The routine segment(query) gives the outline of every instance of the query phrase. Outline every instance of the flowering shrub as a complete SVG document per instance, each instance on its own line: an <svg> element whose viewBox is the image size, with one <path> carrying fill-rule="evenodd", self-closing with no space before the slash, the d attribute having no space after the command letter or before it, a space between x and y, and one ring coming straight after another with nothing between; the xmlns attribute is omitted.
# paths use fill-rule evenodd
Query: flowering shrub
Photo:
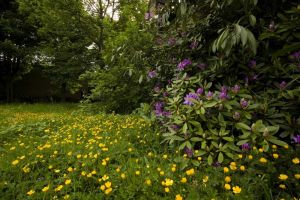
<svg viewBox="0 0 300 200"><path fill-rule="evenodd" d="M165 19L166 23L160 27L160 31L157 35L158 41L153 53L153 63L156 63L156 79L159 90L155 88L153 93L155 100L160 105L159 110L155 102L155 112L163 134L164 140L191 157L200 155L210 165L217 163L228 162L244 150L256 145L262 146L265 151L269 150L272 144L284 146L292 142L295 135L299 134L300 122L299 113L300 103L299 105L300 94L299 81L300 77L298 36L291 34L295 30L299 30L300 13L298 4L294 1L290 2L278 1L271 3L279 7L272 7L265 12L261 11L270 3L266 1L248 1L242 3L238 1L226 1L222 2L208 1L204 3L188 1L168 3L159 14L163 17L168 16L172 17ZM286 16L276 18L276 23L267 21L271 12ZM187 166L189 161L185 160L183 165ZM173 44L169 43L171 37Z"/></svg>

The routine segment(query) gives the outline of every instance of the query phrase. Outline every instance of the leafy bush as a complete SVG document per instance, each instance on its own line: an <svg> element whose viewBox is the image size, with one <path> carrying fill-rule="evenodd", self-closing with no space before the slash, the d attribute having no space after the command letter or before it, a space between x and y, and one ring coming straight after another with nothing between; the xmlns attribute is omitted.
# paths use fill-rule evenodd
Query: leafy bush
<svg viewBox="0 0 300 200"><path fill-rule="evenodd" d="M216 162L228 161L235 158L245 145L257 145L262 146L266 152L272 144L284 146L291 142L293 137L298 134L300 125L299 111L300 107L300 92L299 83L300 73L299 34L300 9L295 0L287 2L279 0L271 3L267 1L225 1L219 2L214 0L198 3L191 1L174 2L168 1L159 13L160 18L160 31L157 35L157 44L152 55L153 63L157 63L156 68L149 71L153 80L158 81L152 93L155 99L153 106L166 141L186 152L198 151L198 155L205 155L205 159L210 165Z"/></svg>

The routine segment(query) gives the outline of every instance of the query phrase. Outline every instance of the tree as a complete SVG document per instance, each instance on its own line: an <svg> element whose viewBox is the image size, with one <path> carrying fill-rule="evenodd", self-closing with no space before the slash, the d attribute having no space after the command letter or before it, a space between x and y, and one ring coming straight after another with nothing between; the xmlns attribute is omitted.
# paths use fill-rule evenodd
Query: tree
<svg viewBox="0 0 300 200"><path fill-rule="evenodd" d="M65 93L74 91L80 87L78 80L79 76L101 59L90 49L99 34L99 29L95 24L91 16L87 12L82 1L78 0L58 1L46 0L36 1L20 0L20 9L24 12L31 12L30 16L39 26L38 33L41 38L38 51L36 53L39 62L43 67L45 75L51 79L53 83L59 86L62 101L65 101Z"/></svg>
<svg viewBox="0 0 300 200"><path fill-rule="evenodd" d="M1 83L6 90L6 100L9 102L13 100L13 86L14 82L22 78L23 75L29 72L32 68L32 62L34 55L33 53L38 43L37 28L32 25L30 19L28 18L26 13L20 13L18 9L18 2L14 0L9 0L7 1L1 1L0 4L0 68L0 79Z"/></svg>

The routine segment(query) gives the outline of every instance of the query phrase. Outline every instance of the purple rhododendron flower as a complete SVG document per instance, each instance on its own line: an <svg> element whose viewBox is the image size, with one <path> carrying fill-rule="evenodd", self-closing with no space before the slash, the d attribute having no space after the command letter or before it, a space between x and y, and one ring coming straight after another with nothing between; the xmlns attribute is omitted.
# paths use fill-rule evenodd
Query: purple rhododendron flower
<svg viewBox="0 0 300 200"><path fill-rule="evenodd" d="M157 74L155 70L150 71L148 72L148 76L149 78L153 78L157 76Z"/></svg>
<svg viewBox="0 0 300 200"><path fill-rule="evenodd" d="M239 85L235 85L231 90L234 94L235 92L235 94L239 92L240 88L240 86Z"/></svg>
<svg viewBox="0 0 300 200"><path fill-rule="evenodd" d="M248 149L249 151L251 147L250 147L249 143L246 143L241 146L242 150L248 151Z"/></svg>
<svg viewBox="0 0 300 200"><path fill-rule="evenodd" d="M240 118L240 113L238 112L234 112L233 117L234 120L239 120Z"/></svg>
<svg viewBox="0 0 300 200"><path fill-rule="evenodd" d="M157 93L161 92L160 91L160 87L159 86L155 86L154 91Z"/></svg>
<svg viewBox="0 0 300 200"><path fill-rule="evenodd" d="M286 88L287 84L285 81L282 81L279 86L280 89L282 90Z"/></svg>
<svg viewBox="0 0 300 200"><path fill-rule="evenodd" d="M221 92L227 93L228 89L228 87L226 86L222 86L221 88Z"/></svg>
<svg viewBox="0 0 300 200"><path fill-rule="evenodd" d="M152 12L148 12L146 13L145 14L144 19L147 20L149 20L154 16Z"/></svg>
<svg viewBox="0 0 300 200"><path fill-rule="evenodd" d="M178 70L183 71L186 67L187 66L192 64L191 60L187 59L184 59L183 61L179 63L177 67L178 67Z"/></svg>
<svg viewBox="0 0 300 200"><path fill-rule="evenodd" d="M293 137L293 139L296 144L300 144L300 135L295 135L297 136Z"/></svg>
<svg viewBox="0 0 300 200"><path fill-rule="evenodd" d="M190 45L191 50L192 49L196 49L198 45L197 41L193 41Z"/></svg>
<svg viewBox="0 0 300 200"><path fill-rule="evenodd" d="M293 52L295 53L291 54L291 58L295 60L299 60L300 58L300 51L298 52Z"/></svg>
<svg viewBox="0 0 300 200"><path fill-rule="evenodd" d="M198 95L202 95L204 91L204 89L202 88L198 88L196 92Z"/></svg>
<svg viewBox="0 0 300 200"><path fill-rule="evenodd" d="M163 112L163 104L164 106L163 102L156 102L155 105L155 113L157 116L161 116Z"/></svg>
<svg viewBox="0 0 300 200"><path fill-rule="evenodd" d="M256 60L250 60L248 64L249 67L251 68L255 68L257 63L256 64Z"/></svg>
<svg viewBox="0 0 300 200"><path fill-rule="evenodd" d="M227 92L223 91L225 92L221 92L219 95L219 99L221 100L225 100L229 98Z"/></svg>
<svg viewBox="0 0 300 200"><path fill-rule="evenodd" d="M198 94L194 93L189 93L189 95L188 93L184 99L185 101L184 100L183 104L187 105L191 105L194 103L190 100L195 99L193 100L198 100L199 98Z"/></svg>
<svg viewBox="0 0 300 200"><path fill-rule="evenodd" d="M156 116L169 116L171 113L167 111L164 111L164 107L163 109L164 103L162 102L156 102L155 105L155 112Z"/></svg>
<svg viewBox="0 0 300 200"><path fill-rule="evenodd" d="M218 162L213 163L213 166L216 167L220 167L221 165L221 163L217 161Z"/></svg>
<svg viewBox="0 0 300 200"><path fill-rule="evenodd" d="M170 39L169 37L168 44L170 46L174 46L176 43L176 39L172 37Z"/></svg>
<svg viewBox="0 0 300 200"><path fill-rule="evenodd" d="M209 91L206 95L206 97L209 101L210 100L213 98L213 92Z"/></svg>
<svg viewBox="0 0 300 200"><path fill-rule="evenodd" d="M185 147L185 149L184 150L188 157L192 157L193 155L193 150L189 148Z"/></svg>
<svg viewBox="0 0 300 200"><path fill-rule="evenodd" d="M177 130L179 129L178 125L173 124L172 126L171 124L171 128L176 131Z"/></svg>
<svg viewBox="0 0 300 200"><path fill-rule="evenodd" d="M243 99L240 100L240 104L243 109L246 109L248 107L249 103L248 101L243 98Z"/></svg>

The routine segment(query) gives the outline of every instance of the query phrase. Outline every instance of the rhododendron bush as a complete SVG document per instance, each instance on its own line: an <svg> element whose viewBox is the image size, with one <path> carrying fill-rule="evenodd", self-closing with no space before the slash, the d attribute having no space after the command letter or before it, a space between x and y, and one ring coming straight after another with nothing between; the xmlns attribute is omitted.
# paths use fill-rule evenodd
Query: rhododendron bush
<svg viewBox="0 0 300 200"><path fill-rule="evenodd" d="M153 91L153 108L161 128L165 141L185 153L190 157L203 156L203 160L209 165L222 163L236 158L239 153L254 146L261 146L264 151L268 151L271 145L285 146L289 144L296 146L298 142L300 123L300 33L300 5L295 1L255 1L251 0L237 1L210 1L167 1L157 12L158 17L147 18L147 23L153 26L157 25L156 41L152 55L153 65L148 72L148 77L155 85ZM196 166L200 163L178 158L177 161L183 163L184 168L190 161Z"/></svg>

